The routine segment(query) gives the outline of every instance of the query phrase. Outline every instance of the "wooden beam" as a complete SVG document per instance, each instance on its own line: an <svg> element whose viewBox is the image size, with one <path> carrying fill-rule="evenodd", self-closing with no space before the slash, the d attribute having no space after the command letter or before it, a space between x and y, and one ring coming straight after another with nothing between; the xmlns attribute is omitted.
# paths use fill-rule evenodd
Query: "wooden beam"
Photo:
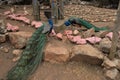
<svg viewBox="0 0 120 80"><path fill-rule="evenodd" d="M38 1L39 0L34 0L32 1L33 7L33 12L34 18L36 21L40 21L40 5Z"/></svg>
<svg viewBox="0 0 120 80"><path fill-rule="evenodd" d="M64 19L64 5L63 0L58 0L58 19L61 19L59 20Z"/></svg>
<svg viewBox="0 0 120 80"><path fill-rule="evenodd" d="M117 14L116 18L117 16L115 23L115 27L113 31L112 45L110 51L109 57L110 59L114 59L115 56L117 52L117 47L119 36L118 31L119 33L120 27L120 21L119 23L120 19L120 2L119 0L119 5L117 13Z"/></svg>

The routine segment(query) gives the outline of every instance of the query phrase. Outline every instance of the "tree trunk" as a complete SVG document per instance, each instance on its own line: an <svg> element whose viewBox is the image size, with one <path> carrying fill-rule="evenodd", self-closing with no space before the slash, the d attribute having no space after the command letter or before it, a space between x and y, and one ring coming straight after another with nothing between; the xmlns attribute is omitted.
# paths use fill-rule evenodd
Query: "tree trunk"
<svg viewBox="0 0 120 80"><path fill-rule="evenodd" d="M39 0L34 0L32 1L33 7L33 11L34 19L37 21L41 20L40 19L40 5L38 1Z"/></svg>
<svg viewBox="0 0 120 80"><path fill-rule="evenodd" d="M119 23L120 19L120 2L119 0L119 5L117 13L117 17L115 23L115 27L113 31L112 45L111 48L109 56L110 59L114 59L115 55L117 51L117 45L119 37L119 34L118 33L120 29L120 21Z"/></svg>
<svg viewBox="0 0 120 80"><path fill-rule="evenodd" d="M61 19L59 20L64 19L64 7L63 0L58 0L58 4L59 2L58 7L58 19Z"/></svg>
<svg viewBox="0 0 120 80"><path fill-rule="evenodd" d="M51 0L51 6L52 12L51 10L52 14L52 19L55 24L58 22L58 11L57 0Z"/></svg>

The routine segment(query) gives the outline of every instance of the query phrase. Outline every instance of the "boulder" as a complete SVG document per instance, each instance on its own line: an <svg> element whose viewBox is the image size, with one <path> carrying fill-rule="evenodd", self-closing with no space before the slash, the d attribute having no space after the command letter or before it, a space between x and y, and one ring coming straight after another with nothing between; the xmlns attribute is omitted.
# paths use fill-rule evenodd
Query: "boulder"
<svg viewBox="0 0 120 80"><path fill-rule="evenodd" d="M12 32L14 33L9 33L9 39L12 45L14 45L15 48L19 48L20 49L25 47L26 45L26 43L28 40L32 35L32 33L30 32Z"/></svg>
<svg viewBox="0 0 120 80"><path fill-rule="evenodd" d="M103 38L105 39L102 39L99 46L101 50L102 51L106 53L109 53L110 52L111 44L112 42L107 38Z"/></svg>
<svg viewBox="0 0 120 80"><path fill-rule="evenodd" d="M15 50L14 49L12 53L16 56L20 56L22 52L22 50L16 49Z"/></svg>
<svg viewBox="0 0 120 80"><path fill-rule="evenodd" d="M5 34L1 35L0 33L0 43L2 43L6 41L6 35Z"/></svg>
<svg viewBox="0 0 120 80"><path fill-rule="evenodd" d="M10 49L7 47L0 47L0 51L5 52L3 53L8 53Z"/></svg>
<svg viewBox="0 0 120 80"><path fill-rule="evenodd" d="M70 47L63 43L59 41L53 40L55 41L50 41L46 46L44 53L45 53L45 57L44 60L52 63L59 63L68 61L68 60L70 56L70 49L71 51Z"/></svg>
<svg viewBox="0 0 120 80"><path fill-rule="evenodd" d="M111 60L106 57L105 56L102 66L106 67L104 68L106 69L110 69L115 68L119 70L120 70L120 59L116 59L116 58L112 60Z"/></svg>
<svg viewBox="0 0 120 80"><path fill-rule="evenodd" d="M99 51L99 50L88 44L84 45L77 45L72 48L72 55L70 60L77 61L83 61L93 64L102 64L104 55L103 54L103 53Z"/></svg>
<svg viewBox="0 0 120 80"><path fill-rule="evenodd" d="M106 78L109 78L106 80L110 79L111 80L116 80L117 75L118 77L119 72L116 68L112 68L114 69L106 70L105 73Z"/></svg>
<svg viewBox="0 0 120 80"><path fill-rule="evenodd" d="M87 38L92 36L95 35L95 31L94 28L92 28L88 30L83 33L84 38Z"/></svg>
<svg viewBox="0 0 120 80"><path fill-rule="evenodd" d="M107 69L114 68L116 68L117 64L116 66L116 61L115 60L111 60L106 57L104 57L104 60L102 66L103 66Z"/></svg>

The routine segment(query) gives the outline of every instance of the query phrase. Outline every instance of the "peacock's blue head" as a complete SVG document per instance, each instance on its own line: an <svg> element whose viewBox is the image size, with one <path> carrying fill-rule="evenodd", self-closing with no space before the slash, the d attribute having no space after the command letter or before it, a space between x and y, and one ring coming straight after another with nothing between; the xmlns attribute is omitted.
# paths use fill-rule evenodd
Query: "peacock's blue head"
<svg viewBox="0 0 120 80"><path fill-rule="evenodd" d="M49 18L48 23L44 23L44 28L42 32L43 33L51 33L53 28L53 22L51 18L50 20Z"/></svg>
<svg viewBox="0 0 120 80"><path fill-rule="evenodd" d="M67 22L66 20L64 24L67 26L71 25L71 22L68 20Z"/></svg>

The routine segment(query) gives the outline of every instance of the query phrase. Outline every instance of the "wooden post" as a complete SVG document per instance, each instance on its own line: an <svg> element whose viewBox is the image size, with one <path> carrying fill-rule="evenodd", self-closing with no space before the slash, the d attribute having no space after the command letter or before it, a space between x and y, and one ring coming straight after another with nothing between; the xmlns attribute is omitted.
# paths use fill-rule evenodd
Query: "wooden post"
<svg viewBox="0 0 120 80"><path fill-rule="evenodd" d="M58 11L57 0L51 0L51 9L52 15L52 19L55 24L58 22Z"/></svg>
<svg viewBox="0 0 120 80"><path fill-rule="evenodd" d="M115 27L113 31L112 45L110 51L109 57L110 59L114 59L115 55L117 51L117 45L119 37L118 31L120 30L120 21L119 23L120 19L120 2L119 0L119 5L117 13L117 17L115 23Z"/></svg>
<svg viewBox="0 0 120 80"><path fill-rule="evenodd" d="M41 20L40 19L40 5L38 1L39 0L34 0L32 1L33 7L33 11L34 19L37 21Z"/></svg>
<svg viewBox="0 0 120 80"><path fill-rule="evenodd" d="M61 19L59 20L64 19L64 5L63 0L58 0L58 19Z"/></svg>

